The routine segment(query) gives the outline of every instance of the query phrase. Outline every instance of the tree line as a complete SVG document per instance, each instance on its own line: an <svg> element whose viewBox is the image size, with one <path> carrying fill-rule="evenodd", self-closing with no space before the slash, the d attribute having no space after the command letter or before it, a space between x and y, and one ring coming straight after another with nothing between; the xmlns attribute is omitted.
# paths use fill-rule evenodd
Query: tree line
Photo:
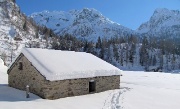
<svg viewBox="0 0 180 109"><path fill-rule="evenodd" d="M165 71L169 71L177 69L180 69L180 49L178 43L175 43L174 39L161 38L153 37L140 37L132 35L124 37L114 37L108 40L104 38L98 37L98 38L97 42L86 41L82 41L69 34L67 34L63 36L57 37L52 41L51 46L52 44L52 49L61 50L68 50L91 53L108 62L118 67L127 67L142 66L146 71L153 70L157 70L157 69Z"/></svg>

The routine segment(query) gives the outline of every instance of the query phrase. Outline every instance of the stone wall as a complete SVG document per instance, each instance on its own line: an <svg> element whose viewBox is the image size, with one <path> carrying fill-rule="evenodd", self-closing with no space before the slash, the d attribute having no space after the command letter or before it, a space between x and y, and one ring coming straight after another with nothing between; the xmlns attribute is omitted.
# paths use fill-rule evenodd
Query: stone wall
<svg viewBox="0 0 180 109"><path fill-rule="evenodd" d="M43 98L44 98L44 92L43 92L45 87L46 87L45 83L46 81L45 79L36 69L22 53L19 57L8 71L8 82L10 87L13 87L21 90L25 90L26 89L26 85L29 85L30 87L30 92L31 92L38 95ZM23 68L23 70L19 70L19 62L22 62Z"/></svg>
<svg viewBox="0 0 180 109"><path fill-rule="evenodd" d="M31 65L31 64L26 57L22 54L21 54L20 58L16 60L16 62L13 66L9 71L9 86L13 87L18 89L25 90L26 85L29 85L30 87L30 92L34 93L34 94L38 95L43 98L51 99L55 99L72 96L76 96L80 95L89 94L89 82L90 80L94 80L96 83L96 88L95 92L100 92L108 90L117 89L120 87L120 76L109 76L97 77L89 78L73 79L57 81L49 81L44 78L36 69L35 67ZM18 63L21 62L22 62L23 66L23 70L19 70L18 67Z"/></svg>
<svg viewBox="0 0 180 109"><path fill-rule="evenodd" d="M89 94L89 82L90 80L94 80L96 83L95 93L98 92L106 91L107 90L118 89L120 86L120 76L105 76L103 77L86 78L74 79L70 80L54 81L50 82L49 80L47 83L48 84L47 87L44 92L47 92L45 96L45 98L51 99L55 99L60 98L71 96L75 96Z"/></svg>

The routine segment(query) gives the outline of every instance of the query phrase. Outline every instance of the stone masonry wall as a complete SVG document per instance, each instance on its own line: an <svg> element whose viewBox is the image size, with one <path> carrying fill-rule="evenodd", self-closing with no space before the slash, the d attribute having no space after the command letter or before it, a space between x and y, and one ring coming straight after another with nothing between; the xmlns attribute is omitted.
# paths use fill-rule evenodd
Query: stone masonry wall
<svg viewBox="0 0 180 109"><path fill-rule="evenodd" d="M69 80L55 81L51 81L53 82L48 81L47 84L48 84L47 87L44 92L47 92L45 96L45 98L52 99L62 98L64 97L75 96L89 94L89 82L90 80L94 80L96 83L95 93L98 92L107 91L105 90L119 89L120 87L120 76L105 76L103 77L86 78L74 79Z"/></svg>
<svg viewBox="0 0 180 109"><path fill-rule="evenodd" d="M38 95L43 98L44 98L44 91L43 93L45 86L46 88L45 82L46 80L45 79L36 69L23 54L21 54L19 59L17 60L16 61L13 66L8 72L8 82L10 87L12 87L22 90L26 90L26 85L29 85L30 87L30 92L31 92ZM22 62L23 68L23 70L19 70L18 68L19 64L19 62Z"/></svg>
<svg viewBox="0 0 180 109"><path fill-rule="evenodd" d="M109 76L97 77L89 78L73 79L57 81L49 81L44 78L36 69L28 60L23 54L21 54L21 58L18 59L14 65L10 70L8 73L9 73L9 77L8 82L9 80L9 86L22 90L25 90L26 85L29 85L30 87L30 92L31 92L43 98L50 99L55 99L72 96L76 96L80 95L89 94L89 82L90 80L94 80L96 83L96 91L94 92L100 92L108 90L117 89L120 87L120 76ZM21 62L23 63L23 70L19 70L18 67L18 63Z"/></svg>

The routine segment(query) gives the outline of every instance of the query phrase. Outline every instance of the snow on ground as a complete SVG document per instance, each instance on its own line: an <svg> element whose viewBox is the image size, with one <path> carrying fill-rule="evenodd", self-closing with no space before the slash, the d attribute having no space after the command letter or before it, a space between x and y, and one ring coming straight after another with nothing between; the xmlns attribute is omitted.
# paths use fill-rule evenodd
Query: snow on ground
<svg viewBox="0 0 180 109"><path fill-rule="evenodd" d="M8 67L4 66L4 63L2 59L0 57L0 88L1 88L1 84L7 84L8 79L7 78L7 73L6 75L7 68ZM1 89L0 91L1 94Z"/></svg>
<svg viewBox="0 0 180 109"><path fill-rule="evenodd" d="M127 89L125 93L124 92L120 98L121 104L122 109L179 109L180 107L180 74L164 73L144 72L124 72L124 73L121 79L122 80L121 84L121 88Z"/></svg>
<svg viewBox="0 0 180 109"><path fill-rule="evenodd" d="M35 108L40 109L179 109L180 105L180 74L163 73L145 72L126 71L122 73L121 80L121 88L119 89L107 91L99 93L92 94L80 96L71 97L63 98L55 100L48 100L42 99L37 96L33 94L30 94L30 98L26 99L25 96L25 92L9 87L8 88L6 69L2 69L2 64L0 67L0 109L31 109Z"/></svg>

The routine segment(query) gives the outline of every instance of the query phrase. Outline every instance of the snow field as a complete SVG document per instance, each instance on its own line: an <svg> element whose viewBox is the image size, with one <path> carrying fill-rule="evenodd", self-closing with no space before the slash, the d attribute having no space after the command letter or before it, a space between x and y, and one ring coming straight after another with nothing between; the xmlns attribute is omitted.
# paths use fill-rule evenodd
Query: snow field
<svg viewBox="0 0 180 109"><path fill-rule="evenodd" d="M125 97L121 100L124 102L120 105L125 108L122 109L124 109L169 109L179 109L180 105L179 103L180 101L180 74L163 73L159 73L149 72L148 73L142 72L125 72L122 77L121 87L127 87L130 89L127 92L122 94Z"/></svg>

